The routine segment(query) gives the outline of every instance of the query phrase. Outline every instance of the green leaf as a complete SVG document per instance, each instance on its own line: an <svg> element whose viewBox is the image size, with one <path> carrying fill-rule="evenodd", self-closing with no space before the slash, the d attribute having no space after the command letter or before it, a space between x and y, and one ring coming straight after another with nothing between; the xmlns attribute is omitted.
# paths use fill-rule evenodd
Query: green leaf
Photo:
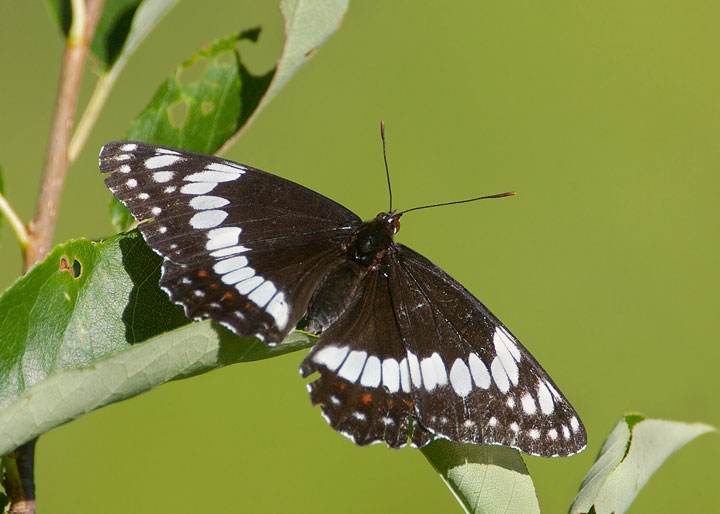
<svg viewBox="0 0 720 514"><path fill-rule="evenodd" d="M104 71L116 66L123 66L128 57L136 48L139 43L162 17L176 4L178 0L113 0L105 3L90 46L90 50L97 59L100 66ZM46 0L46 5L51 16L63 34L68 35L72 19L72 12L70 0Z"/></svg>
<svg viewBox="0 0 720 514"><path fill-rule="evenodd" d="M698 436L716 430L709 425L698 423L686 423L656 419L648 419L633 413L621 419L606 440L594 464L584 479L579 492L570 509L571 514L588 513L592 508L597 512L607 512L622 513L626 511L649 478L671 454Z"/></svg>
<svg viewBox="0 0 720 514"><path fill-rule="evenodd" d="M172 304L158 286L161 259L150 250L136 231L98 243L85 240L72 241L55 248L44 261L36 265L0 296L0 455L52 428L106 404L124 399L171 380L205 372L228 364L268 358L312 345L316 337L300 333L293 334L279 347L270 349L253 338L240 339L209 322L190 324L180 308Z"/></svg>
<svg viewBox="0 0 720 514"><path fill-rule="evenodd" d="M243 65L236 49L237 43L242 40L256 41L260 30L254 29L215 42L195 54L175 71L158 90L149 104L132 124L125 138L129 140L141 140L206 153L213 153L244 124L255 109L262 95L266 91L274 70L267 75L258 77L251 75ZM113 223L117 230L126 230L134 220L122 204L113 198L111 209Z"/></svg>
<svg viewBox="0 0 720 514"><path fill-rule="evenodd" d="M108 404L127 399L172 380L190 377L230 364L268 358L310 347L315 340L314 336L297 332L292 334L279 346L271 349L255 339L249 338L240 339L207 320L178 329L94 362L91 366L81 366L57 372L31 387L0 410L0 455L5 453L55 427L73 420L86 413Z"/></svg>
<svg viewBox="0 0 720 514"><path fill-rule="evenodd" d="M262 76L252 76L244 66L236 48L237 42L244 39L254 41L259 37L260 29L255 29L217 41L194 55L176 70L159 89L150 103L133 123L125 138L129 140L139 140L206 153L214 153L230 144L259 112L338 27L348 6L348 0L326 0L320 1L286 0L280 3L285 22L286 41L281 56L275 69ZM118 231L126 230L133 223L133 218L121 203L113 199L111 205L112 223Z"/></svg>
<svg viewBox="0 0 720 514"><path fill-rule="evenodd" d="M99 243L83 240L71 241L55 248L42 262L37 264L0 296L0 406L60 369L87 365L102 357L163 332L188 323L180 308L171 304L158 285L161 259L149 250L139 234L133 233Z"/></svg>
<svg viewBox="0 0 720 514"><path fill-rule="evenodd" d="M509 448L498 446L484 446L468 444L457 444L438 439L421 450L439 474L466 512L478 514L523 512L521 513L540 513L539 505L531 478L519 452Z"/></svg>

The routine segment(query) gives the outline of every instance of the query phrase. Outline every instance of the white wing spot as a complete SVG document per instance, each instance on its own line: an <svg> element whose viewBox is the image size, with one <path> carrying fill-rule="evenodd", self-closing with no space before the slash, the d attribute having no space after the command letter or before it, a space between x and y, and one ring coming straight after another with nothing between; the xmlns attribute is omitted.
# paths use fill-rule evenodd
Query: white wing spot
<svg viewBox="0 0 720 514"><path fill-rule="evenodd" d="M579 423L578 419L574 416L573 416L570 421L570 426L572 431L575 432L577 431L579 427Z"/></svg>
<svg viewBox="0 0 720 514"><path fill-rule="evenodd" d="M237 245L239 241L239 237L242 231L242 229L238 227L223 227L211 230L207 233L208 241L206 244L206 249L210 251L230 246Z"/></svg>
<svg viewBox="0 0 720 514"><path fill-rule="evenodd" d="M190 225L195 229L202 229L211 228L216 226L223 222L228 215L227 211L219 210L207 210L196 213L190 220Z"/></svg>
<svg viewBox="0 0 720 514"><path fill-rule="evenodd" d="M244 167L234 163L222 163L214 162L205 166L205 170L222 172L238 174L244 174Z"/></svg>
<svg viewBox="0 0 720 514"><path fill-rule="evenodd" d="M519 426L516 422L512 422L510 425L510 428L513 432L518 433L519 431Z"/></svg>
<svg viewBox="0 0 720 514"><path fill-rule="evenodd" d="M321 349L313 356L312 360L318 364L323 365L331 371L335 371L342 363L347 355L349 350L348 346L339 347L332 345L328 345Z"/></svg>
<svg viewBox="0 0 720 514"><path fill-rule="evenodd" d="M126 173L130 173L132 170L132 169L129 165L125 164L122 164L118 169L119 172L126 174Z"/></svg>
<svg viewBox="0 0 720 514"><path fill-rule="evenodd" d="M227 199L221 197L209 195L205 195L201 196L194 196L190 201L190 205L193 209L198 210L202 210L213 209L217 208L222 207L230 203Z"/></svg>
<svg viewBox="0 0 720 514"><path fill-rule="evenodd" d="M422 378L420 369L420 365L417 356L412 352L408 350L408 363L410 371L410 376L414 387L419 388L422 384Z"/></svg>
<svg viewBox="0 0 720 514"><path fill-rule="evenodd" d="M388 426L394 424L394 420L391 418L386 416L381 418L381 421L384 425Z"/></svg>
<svg viewBox="0 0 720 514"><path fill-rule="evenodd" d="M397 393L400 387L400 369L397 360L392 358L385 358L382 363L382 374L383 386L386 387L391 394Z"/></svg>
<svg viewBox="0 0 720 514"><path fill-rule="evenodd" d="M539 438L540 437L540 433L538 429L534 428L533 428L528 431L528 434L530 438L535 440Z"/></svg>
<svg viewBox="0 0 720 514"><path fill-rule="evenodd" d="M165 234L167 231L168 230L166 226L162 226L158 227L158 233L163 234Z"/></svg>
<svg viewBox="0 0 720 514"><path fill-rule="evenodd" d="M367 358L360 382L362 386L375 388L379 386L381 381L381 361L375 356L371 356Z"/></svg>
<svg viewBox="0 0 720 514"><path fill-rule="evenodd" d="M138 199L142 200L146 200L151 196L147 193L143 193L145 192L138 194Z"/></svg>
<svg viewBox="0 0 720 514"><path fill-rule="evenodd" d="M248 294L264 282L263 278L259 276L253 276L249 278L240 282L236 283L235 287L240 294L244 295Z"/></svg>
<svg viewBox="0 0 720 514"><path fill-rule="evenodd" d="M450 373L450 382L457 395L464 398L472 391L472 382L469 369L462 359L457 358L453 364Z"/></svg>
<svg viewBox="0 0 720 514"><path fill-rule="evenodd" d="M538 380L537 387L538 399L540 408L543 414L547 415L551 414L554 410L554 401L551 393L542 380Z"/></svg>
<svg viewBox="0 0 720 514"><path fill-rule="evenodd" d="M231 285L235 284L239 282L247 279L255 275L255 270L249 267L242 267L242 268L229 272L225 274L221 277L221 281L226 284Z"/></svg>
<svg viewBox="0 0 720 514"><path fill-rule="evenodd" d="M363 368L363 366L367 357L367 352L363 351L351 351L338 373L340 377L345 379L353 384L358 378Z"/></svg>
<svg viewBox="0 0 720 514"><path fill-rule="evenodd" d="M248 265L248 261L246 257L242 256L238 256L222 260L217 263L212 267L216 274L222 275L227 273L244 267Z"/></svg>
<svg viewBox="0 0 720 514"><path fill-rule="evenodd" d="M492 376L498 388L502 393L506 394L509 390L510 386L510 382L508 377L502 364L499 357L496 356L493 360L491 364L491 370Z"/></svg>
<svg viewBox="0 0 720 514"><path fill-rule="evenodd" d="M402 389L405 393L409 393L411 389L410 382L410 375L408 363L407 358L403 358L399 365L400 371L401 385Z"/></svg>
<svg viewBox="0 0 720 514"><path fill-rule="evenodd" d="M531 415L535 414L537 409L535 400L531 394L526 392L521 398L521 402L523 409L526 414Z"/></svg>
<svg viewBox="0 0 720 514"><path fill-rule="evenodd" d="M174 171L160 171L152 174L153 181L157 183L164 183L170 181L174 176Z"/></svg>
<svg viewBox="0 0 720 514"><path fill-rule="evenodd" d="M549 430L547 434L550 439L552 440L556 440L558 437L558 433L556 429L554 428L553 428Z"/></svg>
<svg viewBox="0 0 720 514"><path fill-rule="evenodd" d="M132 159L133 156L129 154L120 154L113 157L115 161L124 161Z"/></svg>
<svg viewBox="0 0 720 514"><path fill-rule="evenodd" d="M196 195L200 195L205 194L213 190L218 184L209 182L197 182L193 183L184 185L180 188L180 192L184 194Z"/></svg>
<svg viewBox="0 0 720 514"><path fill-rule="evenodd" d="M177 187L175 186L168 186L164 188L164 193L169 194L170 194L174 193L177 189Z"/></svg>
<svg viewBox="0 0 720 514"><path fill-rule="evenodd" d="M467 419L463 424L464 427L469 428L470 428L476 425L476 422L470 419Z"/></svg>
<svg viewBox="0 0 720 514"><path fill-rule="evenodd" d="M244 253L250 250L250 249L244 246L240 245L235 245L237 246L232 246L211 252L210 255L213 257L217 258L229 256Z"/></svg>
<svg viewBox="0 0 720 514"><path fill-rule="evenodd" d="M205 293L201 290L195 290L194 293L195 296L201 298L205 296Z"/></svg>
<svg viewBox="0 0 720 514"><path fill-rule="evenodd" d="M138 183L136 179L131 179L133 178L126 180L126 184L128 188L132 188L136 187Z"/></svg>
<svg viewBox="0 0 720 514"><path fill-rule="evenodd" d="M566 440L570 439L570 431L566 425L562 425L561 429L562 427L563 436Z"/></svg>
<svg viewBox="0 0 720 514"><path fill-rule="evenodd" d="M515 407L515 399L512 397L508 397L507 401L506 402L507 406L512 409Z"/></svg>
<svg viewBox="0 0 720 514"><path fill-rule="evenodd" d="M264 308L276 293L277 289L273 283L269 280L265 280L265 282L256 289L249 295L249 299L255 303L259 307Z"/></svg>
<svg viewBox="0 0 720 514"><path fill-rule="evenodd" d="M494 347L497 355L496 359L498 359L504 370L505 374L513 385L517 385L519 378L519 372L516 360L515 359L514 354L515 352L510 349L514 346L505 333L500 327L496 327L493 339ZM494 371L492 376L495 376Z"/></svg>
<svg viewBox="0 0 720 514"><path fill-rule="evenodd" d="M184 181L193 182L216 183L233 181L241 176L241 172L235 170L235 172L231 173L215 171L204 171L198 172L188 175L183 178Z"/></svg>
<svg viewBox="0 0 720 514"><path fill-rule="evenodd" d="M493 416L488 421L488 425L492 427L495 427L498 423L498 422L497 418Z"/></svg>
<svg viewBox="0 0 720 514"><path fill-rule="evenodd" d="M158 215L162 212L162 209L159 207L152 207L151 211L153 215L157 216Z"/></svg>
<svg viewBox="0 0 720 514"><path fill-rule="evenodd" d="M128 143L121 146L119 149L120 152L131 152L136 150L137 148L137 144L132 143Z"/></svg>
<svg viewBox="0 0 720 514"><path fill-rule="evenodd" d="M360 421L364 421L366 420L366 416L364 413L357 411L356 411L352 413L353 417L354 417Z"/></svg>
<svg viewBox="0 0 720 514"><path fill-rule="evenodd" d="M476 353L469 353L468 361L472 377L476 385L482 389L488 389L491 384L491 378L486 366Z"/></svg>
<svg viewBox="0 0 720 514"><path fill-rule="evenodd" d="M278 292L269 303L265 309L268 314L273 317L277 326L280 330L284 330L289 320L289 308L285 300L284 293Z"/></svg>
<svg viewBox="0 0 720 514"><path fill-rule="evenodd" d="M185 159L178 155L162 154L160 155L156 155L147 159L145 162L145 167L149 169L155 169L170 166Z"/></svg>
<svg viewBox="0 0 720 514"><path fill-rule="evenodd" d="M336 396L332 395L331 394L330 399L331 403L333 403L333 405L339 405L341 402Z"/></svg>

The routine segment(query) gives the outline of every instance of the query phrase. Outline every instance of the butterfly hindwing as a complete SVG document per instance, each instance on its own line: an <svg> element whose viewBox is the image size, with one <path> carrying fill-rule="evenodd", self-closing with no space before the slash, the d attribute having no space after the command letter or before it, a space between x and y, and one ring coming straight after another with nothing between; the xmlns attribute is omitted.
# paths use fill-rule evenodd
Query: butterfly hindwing
<svg viewBox="0 0 720 514"><path fill-rule="evenodd" d="M545 456L571 455L580 451L586 446L586 434L577 414L536 360L496 317L463 286L426 258L401 244L397 244L390 277L394 308L401 328L410 358L414 401L419 422L435 435L458 442L502 445L517 448L529 454Z"/></svg>
<svg viewBox="0 0 720 514"><path fill-rule="evenodd" d="M353 213L329 199L297 184L254 168L206 155L139 142L121 141L104 145L100 155L100 170L108 174L105 184L139 221L154 220L139 227L149 245L165 258L161 285L175 302L183 306L190 319L212 318L240 335L255 335L270 344L278 344L303 315L317 283L338 256L339 249L359 220Z"/></svg>
<svg viewBox="0 0 720 514"><path fill-rule="evenodd" d="M371 272L365 276L351 303L338 319L323 332L318 341L301 365L300 370L304 377L316 371L321 375L308 386L313 404L320 405L326 419L334 429L347 436L357 444L364 445L384 441L391 447L400 447L407 444L411 425L413 429L412 440L415 446L425 446L433 437L423 427L413 423L413 400L410 388L410 379L407 366L401 367L405 352L402 336L394 320L388 279L379 272Z"/></svg>

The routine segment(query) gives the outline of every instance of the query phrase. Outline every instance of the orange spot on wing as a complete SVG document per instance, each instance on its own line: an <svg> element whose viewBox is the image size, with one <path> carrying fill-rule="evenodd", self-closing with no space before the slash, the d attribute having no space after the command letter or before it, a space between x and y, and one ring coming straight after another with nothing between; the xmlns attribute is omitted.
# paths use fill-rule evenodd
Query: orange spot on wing
<svg viewBox="0 0 720 514"><path fill-rule="evenodd" d="M197 276L202 278L207 277L207 272L203 270L199 270L197 273Z"/></svg>
<svg viewBox="0 0 720 514"><path fill-rule="evenodd" d="M232 298L233 297L232 293L228 292L226 292L221 298L221 300L228 300Z"/></svg>
<svg viewBox="0 0 720 514"><path fill-rule="evenodd" d="M362 402L365 404L372 402L372 396L369 394L365 394L362 398Z"/></svg>

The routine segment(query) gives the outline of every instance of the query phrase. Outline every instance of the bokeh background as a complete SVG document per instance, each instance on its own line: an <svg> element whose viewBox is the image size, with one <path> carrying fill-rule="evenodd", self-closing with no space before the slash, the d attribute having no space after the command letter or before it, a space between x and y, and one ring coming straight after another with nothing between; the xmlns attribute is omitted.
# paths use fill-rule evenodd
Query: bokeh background
<svg viewBox="0 0 720 514"><path fill-rule="evenodd" d="M512 190L519 191L513 198L414 213L404 218L399 240L424 253L467 286L512 329L551 374L581 414L589 432L589 450L568 460L526 457L544 512L565 512L608 432L625 411L640 411L650 416L720 425L718 287L720 160L720 73L718 67L720 3L711 1L537 2L425 2L366 0L353 2L341 28L265 110L226 156L298 181L333 198L367 218L387 207L378 125L382 118L388 123L388 150L397 208ZM38 504L42 512L455 512L460 508L418 451L358 448L332 431L310 405L298 368L300 353L262 362L239 365L160 388L142 396L97 411L41 437L37 452ZM101 144L120 137L169 72L209 40L261 24L260 43L241 47L246 61L257 74L270 68L282 45L282 21L275 2L202 1L180 3L143 44L120 79L85 150L70 171L55 242L81 237L102 238L113 233L107 214L108 195L96 167ZM40 2L0 1L0 46L2 54L0 162L4 169L7 195L26 221L33 214L63 49L62 40ZM717 467L720 439L708 434L672 456L640 493L632 512L712 512L720 502ZM22 266L17 247L6 225L0 241L0 288L10 286ZM88 99L93 81L87 78L82 99Z"/></svg>

